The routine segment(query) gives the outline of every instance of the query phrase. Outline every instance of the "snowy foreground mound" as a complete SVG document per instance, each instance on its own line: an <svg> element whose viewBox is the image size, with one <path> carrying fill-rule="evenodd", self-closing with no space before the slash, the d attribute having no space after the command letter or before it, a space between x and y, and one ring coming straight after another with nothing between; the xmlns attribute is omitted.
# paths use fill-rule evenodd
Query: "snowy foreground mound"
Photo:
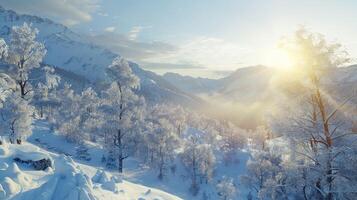
<svg viewBox="0 0 357 200"><path fill-rule="evenodd" d="M48 152L28 143L21 145L0 145L0 199L31 200L98 200L103 199L107 200L112 199L120 200L123 199L148 200L152 199L159 200L178 200L179 198L161 191L132 183L123 180L119 177L105 171L89 166L79 165L69 157ZM48 168L44 171L40 171L34 170L32 166L24 163L16 163L13 158L20 158L23 160L33 160L50 159L52 163L52 168Z"/></svg>

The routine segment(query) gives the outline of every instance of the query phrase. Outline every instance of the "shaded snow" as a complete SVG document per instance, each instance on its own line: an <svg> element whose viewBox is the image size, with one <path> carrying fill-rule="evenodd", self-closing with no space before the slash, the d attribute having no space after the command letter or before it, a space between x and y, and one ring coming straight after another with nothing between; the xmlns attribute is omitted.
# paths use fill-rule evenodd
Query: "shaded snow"
<svg viewBox="0 0 357 200"><path fill-rule="evenodd" d="M70 157L63 154L60 155L52 152L47 151L29 143L25 143L21 145L0 145L0 152L7 152L0 155L0 199L29 200L87 200L114 199L118 200L125 199L144 199L148 200L153 199L178 200L179 198L161 191L147 187L131 183L127 181L123 181L115 175L109 172L103 171L91 166L77 163ZM16 155L25 158L40 158L47 157L54 161L54 168L46 171L35 171L25 165L18 165L12 160ZM146 193L150 190L153 192Z"/></svg>

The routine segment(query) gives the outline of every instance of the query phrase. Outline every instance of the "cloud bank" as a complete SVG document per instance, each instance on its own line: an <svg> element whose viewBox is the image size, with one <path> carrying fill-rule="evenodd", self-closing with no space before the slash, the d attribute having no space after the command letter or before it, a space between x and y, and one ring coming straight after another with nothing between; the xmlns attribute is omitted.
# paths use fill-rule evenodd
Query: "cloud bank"
<svg viewBox="0 0 357 200"><path fill-rule="evenodd" d="M247 50L236 45L217 38L201 37L193 39L178 45L155 41L149 42L139 41L131 35L131 31L126 35L115 32L108 31L105 33L92 36L92 40L96 43L105 47L123 56L140 64L145 68L155 71L164 71L162 70L173 71L186 70L205 71L209 70L213 71L226 72L235 69L244 64L245 59L250 52Z"/></svg>

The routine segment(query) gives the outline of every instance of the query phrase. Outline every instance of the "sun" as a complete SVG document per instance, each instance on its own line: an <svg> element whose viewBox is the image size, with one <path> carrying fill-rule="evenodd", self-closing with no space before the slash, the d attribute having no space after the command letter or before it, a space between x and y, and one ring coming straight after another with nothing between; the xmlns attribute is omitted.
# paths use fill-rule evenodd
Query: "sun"
<svg viewBox="0 0 357 200"><path fill-rule="evenodd" d="M294 63L291 56L288 52L281 48L273 48L266 54L267 56L266 61L268 66L271 67L272 67L278 70L289 71L293 69L294 65Z"/></svg>
<svg viewBox="0 0 357 200"><path fill-rule="evenodd" d="M277 82L275 83L283 84L287 84L287 82L289 82L302 79L304 75L304 71L298 65L298 58L300 58L298 54L294 54L294 53L283 48L274 48L267 53L267 63L266 65L272 68L274 73L274 77Z"/></svg>

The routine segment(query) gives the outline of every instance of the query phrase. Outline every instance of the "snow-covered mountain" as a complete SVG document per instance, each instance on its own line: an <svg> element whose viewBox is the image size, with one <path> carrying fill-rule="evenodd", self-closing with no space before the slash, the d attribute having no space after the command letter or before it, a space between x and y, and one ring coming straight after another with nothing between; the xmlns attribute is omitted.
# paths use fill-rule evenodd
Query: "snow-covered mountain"
<svg viewBox="0 0 357 200"><path fill-rule="evenodd" d="M220 83L216 80L215 79L203 78L200 77L196 78L189 76L184 76L177 73L168 72L163 75L163 78L177 87L184 91L188 92L192 94L201 93L208 93L216 90L220 88Z"/></svg>
<svg viewBox="0 0 357 200"><path fill-rule="evenodd" d="M262 66L252 66L239 69L227 76L219 79L197 78L192 77L188 76L183 76L179 74L175 73L167 73L163 75L164 79L178 87L180 89L188 93L194 94L217 95L231 98L236 99L249 99L248 95L256 99L256 95L261 94L261 91L265 89L272 75L272 70L266 67ZM246 92L249 91L249 94Z"/></svg>
<svg viewBox="0 0 357 200"><path fill-rule="evenodd" d="M275 69L259 65L258 66L254 66L237 69L236 71L225 77L219 79L197 78L182 75L174 73L167 73L163 75L163 78L185 92L194 94L198 93L199 94L214 95L231 99L231 100L244 101L258 100L271 93L267 93L271 86L271 82L273 78ZM344 90L352 89L353 87L357 87L357 65L350 65L352 66L338 68L329 74L329 76L324 79L324 84L328 85L335 89Z"/></svg>
<svg viewBox="0 0 357 200"><path fill-rule="evenodd" d="M195 78L187 76L183 76L178 74L168 73L163 76L167 81L173 84L182 90L188 93L201 95L206 101L216 106L210 106L209 113L219 117L223 117L218 114L225 112L224 116L236 122L240 127L251 128L264 122L263 118L272 107L279 91L278 86L283 86L285 83L276 84L276 78L274 70L276 69L263 66L253 66L238 69L226 77L219 79L211 79ZM349 96L353 93L353 89L357 88L357 65L338 68L331 72L328 77L323 78L323 82L330 93L339 93L334 96L340 96L345 97Z"/></svg>
<svg viewBox="0 0 357 200"><path fill-rule="evenodd" d="M84 36L77 34L65 26L54 22L50 20L35 16L17 14L16 12L0 7L0 37L4 38L8 40L10 32L12 26L17 25L21 25L25 22L31 24L39 30L38 40L44 43L47 50L47 53L44 59L44 64L52 65L58 68L60 74L66 76L63 80L72 80L71 77L76 77L76 81L83 80L83 85L89 84L99 86L106 80L105 69L112 61L118 55L101 46L94 44ZM202 100L192 95L182 91L158 75L149 71L144 70L134 62L129 63L135 73L141 79L141 88L140 92L144 95L149 102L154 103L167 102L178 103L185 105L197 105L202 103Z"/></svg>

